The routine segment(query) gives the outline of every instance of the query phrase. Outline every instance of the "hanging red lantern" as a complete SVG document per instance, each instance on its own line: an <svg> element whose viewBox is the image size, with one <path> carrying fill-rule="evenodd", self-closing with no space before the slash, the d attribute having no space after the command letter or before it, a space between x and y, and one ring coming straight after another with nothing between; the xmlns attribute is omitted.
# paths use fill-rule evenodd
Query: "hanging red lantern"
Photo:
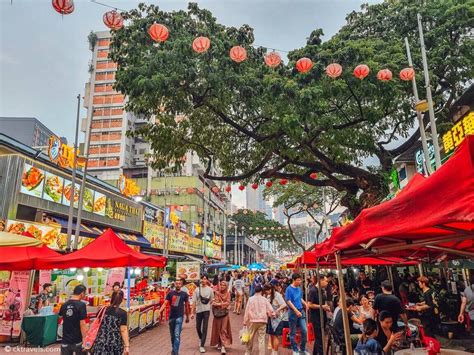
<svg viewBox="0 0 474 355"><path fill-rule="evenodd" d="M247 53L246 49L241 46L235 46L231 48L230 53L230 58L235 62L240 63L246 60L247 58Z"/></svg>
<svg viewBox="0 0 474 355"><path fill-rule="evenodd" d="M310 174L310 178L314 180L316 180L318 176L319 175L315 172L314 172Z"/></svg>
<svg viewBox="0 0 474 355"><path fill-rule="evenodd" d="M55 10L59 13L63 15L71 14L74 10L75 9L73 0L52 0L52 5Z"/></svg>
<svg viewBox="0 0 474 355"><path fill-rule="evenodd" d="M359 64L354 70L354 76L361 80L368 76L370 70L368 66L364 64Z"/></svg>
<svg viewBox="0 0 474 355"><path fill-rule="evenodd" d="M187 193L189 194L193 194L194 192L194 188L190 187L188 188L187 189Z"/></svg>
<svg viewBox="0 0 474 355"><path fill-rule="evenodd" d="M377 74L377 79L381 81L390 81L392 78L392 72L388 69L381 69Z"/></svg>
<svg viewBox="0 0 474 355"><path fill-rule="evenodd" d="M226 185L225 191L229 193L230 193L232 189L230 185L228 185L227 187Z"/></svg>
<svg viewBox="0 0 474 355"><path fill-rule="evenodd" d="M415 74L414 68L408 67L401 70L399 75L401 80L406 81L410 81L414 78Z"/></svg>
<svg viewBox="0 0 474 355"><path fill-rule="evenodd" d="M285 185L289 182L288 181L287 179L280 179L279 183L281 184L279 185Z"/></svg>
<svg viewBox="0 0 474 355"><path fill-rule="evenodd" d="M169 31L167 27L161 24L156 24L151 25L148 30L148 33L152 39L156 42L164 42L168 39L169 35Z"/></svg>
<svg viewBox="0 0 474 355"><path fill-rule="evenodd" d="M241 191L245 190L245 186L243 185L241 185L238 187L240 191Z"/></svg>
<svg viewBox="0 0 474 355"><path fill-rule="evenodd" d="M215 194L216 193L220 192L220 188L216 186L214 186L213 188L212 186L212 190Z"/></svg>
<svg viewBox="0 0 474 355"><path fill-rule="evenodd" d="M273 51L265 55L264 60L266 65L272 68L274 68L280 65L281 61L281 57L280 56L277 52Z"/></svg>
<svg viewBox="0 0 474 355"><path fill-rule="evenodd" d="M336 63L331 63L333 64L329 64L326 68L326 75L334 79L338 77L342 74L342 67L340 64Z"/></svg>
<svg viewBox="0 0 474 355"><path fill-rule="evenodd" d="M120 13L119 13L115 10L114 10L106 12L103 16L103 21L106 26L112 30L118 30L122 28L124 20Z"/></svg>
<svg viewBox="0 0 474 355"><path fill-rule="evenodd" d="M259 186L258 183L254 183L251 185L252 189L256 190L257 189L258 189Z"/></svg>
<svg viewBox="0 0 474 355"><path fill-rule="evenodd" d="M267 181L266 183L266 187L269 188L271 188L273 184L273 182L271 181Z"/></svg>
<svg viewBox="0 0 474 355"><path fill-rule="evenodd" d="M194 39L192 46L193 50L198 53L203 53L207 51L210 47L210 39L207 37L205 37L201 36Z"/></svg>
<svg viewBox="0 0 474 355"><path fill-rule="evenodd" d="M301 73L306 73L310 71L313 66L313 62L308 58L304 57L305 58L300 58L296 63L296 69Z"/></svg>

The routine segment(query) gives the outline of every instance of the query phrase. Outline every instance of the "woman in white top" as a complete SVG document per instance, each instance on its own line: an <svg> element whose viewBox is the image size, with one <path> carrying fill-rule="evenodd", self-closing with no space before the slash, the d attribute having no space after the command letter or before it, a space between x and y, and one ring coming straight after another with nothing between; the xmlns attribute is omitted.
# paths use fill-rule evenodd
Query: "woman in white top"
<svg viewBox="0 0 474 355"><path fill-rule="evenodd" d="M280 342L278 338L282 336L283 328L288 328L288 316L287 305L281 293L282 292L280 284L271 285L267 283L264 287L265 296L267 297L271 304L276 316L275 318L269 318L267 324L266 333L270 335L270 342L272 349L272 355L278 355L279 344Z"/></svg>
<svg viewBox="0 0 474 355"><path fill-rule="evenodd" d="M363 321L367 319L374 319L375 321L375 313L370 302L369 301L368 297L365 295L361 295L359 298L359 304L357 313L356 318L361 321L361 323L357 322L355 322L354 327L357 329L363 330L363 326L362 325Z"/></svg>
<svg viewBox="0 0 474 355"><path fill-rule="evenodd" d="M233 286L235 290L235 299L234 308L233 312L237 314L241 313L242 306L242 302L244 291L244 287L245 285L243 280L242 279L242 274L239 273L236 280L234 281Z"/></svg>

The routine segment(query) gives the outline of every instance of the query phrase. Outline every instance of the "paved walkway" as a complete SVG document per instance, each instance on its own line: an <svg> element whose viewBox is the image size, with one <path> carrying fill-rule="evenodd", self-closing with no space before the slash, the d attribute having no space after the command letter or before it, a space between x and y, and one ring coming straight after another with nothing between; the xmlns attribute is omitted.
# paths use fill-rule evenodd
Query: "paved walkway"
<svg viewBox="0 0 474 355"><path fill-rule="evenodd" d="M171 354L171 347L169 334L169 330L167 323L161 324L150 330L142 334L131 339L130 355L146 355L150 354L165 355ZM199 346L197 334L195 328L195 320L190 320L189 324L184 324L181 337L180 355L195 355L199 354ZM245 354L245 346L240 345L239 332L242 327L243 315L237 315L230 313L233 341L233 345L227 349L227 354ZM28 354L42 352L53 354L59 354L59 345L55 344L44 349L23 349L19 348L7 350L0 344L0 354L14 353L15 354ZM210 318L206 349L206 354L221 354L218 350L209 346L212 326L212 316ZM279 355L288 355L292 353L287 349L283 349L279 351ZM255 349L253 355L257 355L258 351ZM254 349L258 346L255 341ZM267 354L270 354L270 350L267 350Z"/></svg>

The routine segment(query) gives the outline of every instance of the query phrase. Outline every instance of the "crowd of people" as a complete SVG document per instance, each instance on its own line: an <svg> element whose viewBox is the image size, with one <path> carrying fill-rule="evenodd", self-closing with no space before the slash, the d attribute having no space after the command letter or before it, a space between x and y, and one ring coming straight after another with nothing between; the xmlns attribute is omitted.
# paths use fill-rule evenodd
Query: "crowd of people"
<svg viewBox="0 0 474 355"><path fill-rule="evenodd" d="M272 355L278 354L286 327L293 355L309 354L307 346L308 332L314 332L315 343L312 350L312 354L323 354L323 349L329 342L338 345L343 352L345 348L343 305L339 297L338 280L332 272L318 275L314 273L306 280L299 274L285 271L275 272L228 271L216 275L210 280L206 274L202 275L198 286L190 298L183 279L174 282L159 310L160 314L169 308L169 318L168 323L173 355L179 355L183 323L195 320L198 352L205 353L209 324L212 318L211 332L209 346L218 349L224 355L233 344L230 313L243 314L243 328L240 333L245 334L246 355L253 354L257 348L259 355L264 355L269 348ZM439 291L431 278L406 273L395 277L396 281L367 276L364 271L360 271L356 279L348 280L345 292L345 305L354 352L358 354L390 354L413 339L419 328L409 324L409 318L421 319L422 330L426 336L435 337L440 330L440 312ZM127 313L120 308L125 295L119 287L114 287L110 305L106 310L92 350L92 354L129 354L129 345L127 322ZM85 287L80 285L75 288L72 298L62 306L60 314L63 318L63 336L61 354L82 354L81 347L87 331L84 321L86 317L84 304L80 302L85 295ZM470 319L474 319L474 287L459 284L460 309L456 320L470 327ZM325 345L321 335L323 329L327 336ZM411 284L415 278L416 285Z"/></svg>

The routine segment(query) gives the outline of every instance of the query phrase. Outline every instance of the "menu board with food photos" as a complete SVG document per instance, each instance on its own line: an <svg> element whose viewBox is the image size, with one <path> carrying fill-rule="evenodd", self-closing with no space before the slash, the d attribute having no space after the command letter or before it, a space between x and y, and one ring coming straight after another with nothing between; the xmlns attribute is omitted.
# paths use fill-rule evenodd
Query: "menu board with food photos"
<svg viewBox="0 0 474 355"><path fill-rule="evenodd" d="M176 270L177 278L183 278L187 280L188 281L196 281L200 279L200 263L198 262L177 262L176 266Z"/></svg>
<svg viewBox="0 0 474 355"><path fill-rule="evenodd" d="M103 216L105 216L106 202L106 196L103 194L97 191L95 191L94 196L93 213Z"/></svg>
<svg viewBox="0 0 474 355"><path fill-rule="evenodd" d="M62 203L67 206L70 206L70 203L73 198L74 203L74 207L78 207L79 194L80 190L80 185L76 183L75 185L75 189L72 188L72 182L69 180L65 179L64 181L63 196Z"/></svg>
<svg viewBox="0 0 474 355"><path fill-rule="evenodd" d="M86 212L91 212L93 211L94 201L94 191L86 187L84 188L82 205L83 210L88 211Z"/></svg>
<svg viewBox="0 0 474 355"><path fill-rule="evenodd" d="M43 194L43 199L54 202L58 203L62 203L64 183L64 179L50 172L46 172L45 177L44 189Z"/></svg>
<svg viewBox="0 0 474 355"><path fill-rule="evenodd" d="M53 224L49 225L38 223L24 221L12 220L7 220L7 232L17 234L21 234L28 231L31 235L35 238L43 242L44 244L53 249L60 250L65 249L67 241L66 235L61 233L61 226L58 224Z"/></svg>
<svg viewBox="0 0 474 355"><path fill-rule="evenodd" d="M45 175L45 171L26 163L25 162L24 167L22 174L21 183L21 193L28 195L37 197L41 198L42 197Z"/></svg>

